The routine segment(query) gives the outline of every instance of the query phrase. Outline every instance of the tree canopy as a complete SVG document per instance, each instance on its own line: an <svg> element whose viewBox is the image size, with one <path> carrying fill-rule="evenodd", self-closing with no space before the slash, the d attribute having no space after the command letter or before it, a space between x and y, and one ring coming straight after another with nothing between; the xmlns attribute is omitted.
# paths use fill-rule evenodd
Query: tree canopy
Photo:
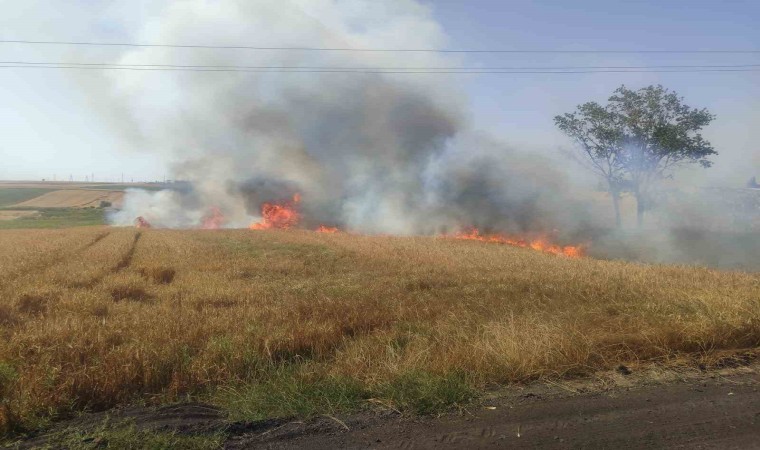
<svg viewBox="0 0 760 450"><path fill-rule="evenodd" d="M698 164L706 168L713 164L708 158L717 153L709 142L699 132L715 118L707 109L698 109L685 105L682 97L658 84L633 91L624 85L615 90L605 106L595 102L585 103L577 107L576 111L555 117L555 124L576 142L579 150L579 160L589 169L606 180L612 195L618 226L620 222L618 201L621 191L631 191L636 198L638 223L641 224L650 199L650 190L657 181L671 176L674 168L687 164Z"/></svg>

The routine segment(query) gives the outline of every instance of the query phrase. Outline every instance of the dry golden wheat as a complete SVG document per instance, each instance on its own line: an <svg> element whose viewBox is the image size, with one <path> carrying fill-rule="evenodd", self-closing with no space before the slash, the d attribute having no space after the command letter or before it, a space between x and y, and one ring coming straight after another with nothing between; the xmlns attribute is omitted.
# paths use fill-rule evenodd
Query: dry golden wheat
<svg viewBox="0 0 760 450"><path fill-rule="evenodd" d="M666 358L690 352L706 355L716 351L760 346L760 275L682 267L652 266L587 259L574 260L507 246L432 238L373 237L293 231L187 231L92 228L63 231L0 231L0 282L0 423L7 428L52 415L90 408L105 408L139 398L175 399L178 395L267 378L267 367L298 365L312 377L344 377L372 387L407 373L464 374L474 383L523 381L540 377L582 374L633 361Z"/></svg>

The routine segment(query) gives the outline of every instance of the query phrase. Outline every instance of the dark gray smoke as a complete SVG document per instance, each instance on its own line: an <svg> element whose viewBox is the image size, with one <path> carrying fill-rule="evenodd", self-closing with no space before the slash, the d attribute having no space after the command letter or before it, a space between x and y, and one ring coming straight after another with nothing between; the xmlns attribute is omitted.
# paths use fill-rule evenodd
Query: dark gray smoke
<svg viewBox="0 0 760 450"><path fill-rule="evenodd" d="M502 231L547 230L576 224L580 208L573 205L561 175L540 158L510 150L506 145L468 131L464 102L451 78L439 75L401 74L120 72L110 74L106 84L112 100L125 115L118 120L132 137L138 129L141 143L167 154L175 163L175 177L189 180L195 187L191 209L178 212L182 194L130 194L114 222L126 224L140 214L158 226L184 227L201 218L210 207L219 207L228 219L227 226L245 226L258 219L260 204L291 198L296 191L302 195L301 208L308 223L327 223L358 231L403 234L433 233L473 226ZM428 8L413 0L395 0L379 2L332 0L291 1L274 7L268 2L191 0L166 6L162 16L145 29L139 41L195 42L198 36L216 44L252 42L262 46L310 45L316 47L445 47L445 37ZM347 52L300 52L182 51L148 48L128 51L119 58L119 63L171 62L188 65L313 66L359 67L448 66L460 64L456 59L428 53L399 54Z"/></svg>
<svg viewBox="0 0 760 450"><path fill-rule="evenodd" d="M225 214L227 227L244 227L260 219L261 203L289 201L298 192L304 227L325 224L363 233L420 234L450 233L477 226L483 232L550 232L568 243L591 243L593 256L667 262L692 262L731 267L752 263L747 238L734 227L715 231L710 223L733 213L724 197L708 204L702 195L665 199L650 214L644 231L613 231L609 196L591 190L581 167L514 149L486 134L472 132L457 76L418 74L270 73L110 71L100 85L88 84L113 120L134 145L162 153L173 162L173 177L191 182L191 191L129 192L122 210L111 218L115 224L130 224L139 215L160 227L197 227L213 207ZM373 48L446 48L446 38L427 7L415 0L291 0L282 2L185 0L166 4L158 17L147 23L134 41L231 45L243 43L274 47ZM127 51L113 61L123 64L178 64L183 65L324 67L446 67L462 65L455 57L432 53L267 51L142 48ZM624 198L624 220L631 224L631 201ZM694 245L695 240L719 243ZM716 248L726 249L716 260Z"/></svg>

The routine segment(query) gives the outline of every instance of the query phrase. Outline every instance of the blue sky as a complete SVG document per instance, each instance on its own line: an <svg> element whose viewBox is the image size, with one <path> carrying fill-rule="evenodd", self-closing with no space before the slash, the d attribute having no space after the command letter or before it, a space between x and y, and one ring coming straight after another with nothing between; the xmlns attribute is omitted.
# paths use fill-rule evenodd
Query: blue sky
<svg viewBox="0 0 760 450"><path fill-rule="evenodd" d="M673 49L760 49L760 1L565 1L427 0L433 15L447 35L449 48L554 49L564 50ZM714 169L706 172L705 183L737 183L760 171L760 72L740 73L634 74L579 74L565 75L527 74L451 75L452 80L466 92L470 106L469 120L474 127L490 131L515 146L549 151L569 143L553 126L552 116L571 110L575 105L590 100L604 101L620 83L634 88L658 82L682 94L690 105L710 108L719 117L706 133L721 154ZM117 179L123 171L127 178L158 179L169 171L164 160L149 151L135 151L110 130L107 122L93 114L92 99L81 94L81 87L66 74L53 71L0 69L0 158L0 179L68 178L69 173L80 179L95 171L97 178ZM7 39L116 40L132 39L131 31L155 17L156 9L150 1L114 2L83 1L62 3L45 0L14 1L0 0L0 37ZM760 64L760 54L676 55L607 54L475 54L463 56L465 65L492 67L688 64ZM65 49L0 44L1 59L55 60L68 58Z"/></svg>
<svg viewBox="0 0 760 450"><path fill-rule="evenodd" d="M431 2L436 16L450 37L452 47L472 48L597 50L760 49L760 1L559 1L511 1L484 0L476 1L436 0ZM706 133L722 153L708 177L709 182L725 179L737 182L760 170L760 72L739 73L540 75L484 75L467 83L475 122L485 128L494 130L514 144L524 146L551 147L568 144L553 127L552 117L588 100L604 101L619 84L637 87L659 83L680 93L690 105L710 108L719 117ZM468 56L468 63L489 66L523 66L760 64L760 54L663 55L641 54L562 54L493 55L476 54Z"/></svg>

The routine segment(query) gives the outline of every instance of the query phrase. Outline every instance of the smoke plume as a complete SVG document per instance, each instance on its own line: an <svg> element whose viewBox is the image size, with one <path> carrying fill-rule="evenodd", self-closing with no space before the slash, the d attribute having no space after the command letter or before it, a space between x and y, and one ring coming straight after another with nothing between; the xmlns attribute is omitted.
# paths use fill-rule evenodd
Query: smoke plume
<svg viewBox="0 0 760 450"><path fill-rule="evenodd" d="M139 144L167 154L174 163L175 177L192 182L193 193L129 193L123 210L112 218L116 224L129 224L140 214L159 227L190 227L211 207L221 208L230 227L245 226L258 217L261 204L301 194L305 219L363 232L405 234L438 232L465 226L480 226L503 230L550 229L568 221L571 202L560 187L563 179L548 163L533 155L521 154L486 136L475 135L467 127L466 105L453 80L444 75L406 74L163 72L118 71L106 74L110 105L123 114L117 120L126 136L138 137ZM379 2L332 0L301 0L278 3L262 2L189 0L168 5L159 18L145 26L137 40L148 42L200 42L221 45L247 42L262 46L303 46L334 48L444 48L447 39L428 8L413 0L394 0ZM454 58L431 53L396 53L210 50L181 51L176 49L142 48L123 53L117 61L122 64L169 63L188 65L322 67L445 67L461 64Z"/></svg>
<svg viewBox="0 0 760 450"><path fill-rule="evenodd" d="M209 214L223 213L225 227L245 227L259 220L264 203L288 201L297 193L304 227L322 224L363 233L418 234L452 233L474 226L484 232L536 232L558 234L559 239L592 244L592 256L666 262L695 262L728 267L755 265L746 244L752 237L700 226L735 213L723 196L708 204L699 191L685 199L666 199L649 212L649 227L642 231L613 231L609 198L602 192L593 193L582 169L571 164L530 152L520 151L470 126L460 75L310 72L302 73L263 72L253 68L251 72L107 71L100 83L90 83L94 98L102 99L104 111L133 146L164 154L173 164L173 178L189 181L190 189L128 193L121 211L111 217L114 224L129 225L140 215L157 227L199 228ZM188 0L166 4L155 19L145 24L134 40L139 42L190 43L233 46L242 43L265 47L379 48L447 48L446 36L428 7L414 0L290 0L285 2ZM111 62L123 64L167 64L207 66L293 67L453 67L463 64L454 55L423 52L376 52L251 50L145 47L128 49ZM714 239L721 238L719 245L694 245L694 241ZM629 197L623 207L631 210Z"/></svg>

